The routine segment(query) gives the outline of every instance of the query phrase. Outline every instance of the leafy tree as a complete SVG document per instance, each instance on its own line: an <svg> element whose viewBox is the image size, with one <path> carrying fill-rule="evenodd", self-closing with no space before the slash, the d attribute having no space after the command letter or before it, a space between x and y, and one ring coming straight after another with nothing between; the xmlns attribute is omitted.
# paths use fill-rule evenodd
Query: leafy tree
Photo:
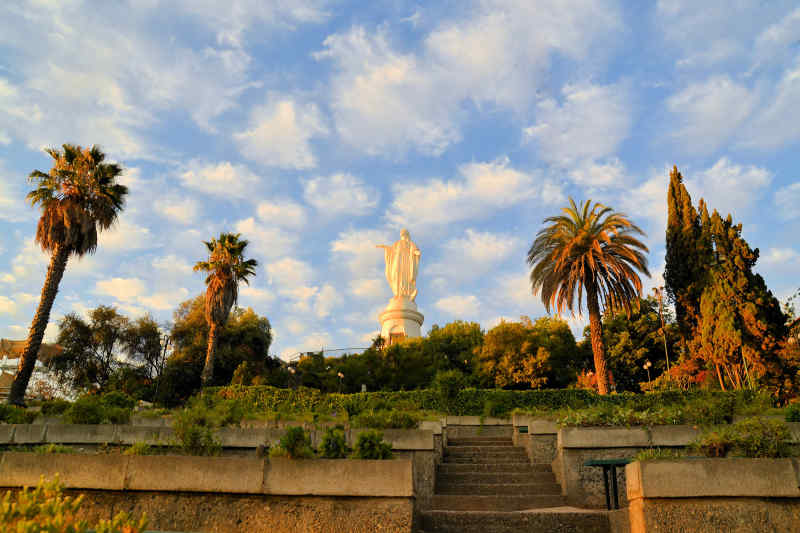
<svg viewBox="0 0 800 533"><path fill-rule="evenodd" d="M592 346L599 394L608 394L608 380L603 339L600 305L616 309L620 308L630 311L632 302L637 302L641 291L641 281L636 270L649 275L645 254L649 249L634 235L645 235L640 228L628 220L626 216L600 204L587 200L579 208L570 197L570 206L563 209L563 215L548 217L544 222L548 225L539 231L528 253L527 262L532 267L530 278L533 294L539 293L548 313L553 306L560 315L566 308L574 313L575 301L580 313L584 291L590 323Z"/></svg>
<svg viewBox="0 0 800 533"><path fill-rule="evenodd" d="M96 251L99 232L113 225L123 207L128 190L116 181L122 172L122 167L113 163L104 163L105 155L97 146L85 149L75 145L63 144L63 151L52 148L45 150L53 159L53 166L47 174L35 169L28 178L37 187L26 195L32 205L41 207L41 215L37 226L36 241L51 257L38 308L34 317L26 344L21 356L20 366L12 384L8 399L9 404L23 405L25 392L34 368L43 336L48 323L52 307L70 255L80 256Z"/></svg>
<svg viewBox="0 0 800 533"><path fill-rule="evenodd" d="M649 297L640 301L636 309L629 314L622 311L614 312L608 309L603 316L603 331L605 345L607 349L608 367L615 380L617 391L625 391L640 392L640 383L647 381L648 373L643 367L648 360L651 364L650 377L655 378L666 370L666 358L664 350L664 334L658 312L658 302L655 298ZM676 326L670 322L668 310L665 319L667 343L667 349L672 350L680 337ZM585 334L588 340L589 332L587 327Z"/></svg>
<svg viewBox="0 0 800 533"><path fill-rule="evenodd" d="M231 309L237 302L239 282L249 283L248 277L255 275L257 260L244 258L244 251L248 244L248 240L239 240L240 234L221 233L219 237L205 243L209 253L209 260L197 262L193 270L208 272L206 280L207 289L205 295L205 317L209 326L206 358L201 377L203 385L209 385L213 379L216 350L220 329L226 323Z"/></svg>
<svg viewBox="0 0 800 533"><path fill-rule="evenodd" d="M286 381L280 362L269 355L269 350L272 340L272 330L268 319L257 314L250 308L243 309L237 307L231 313L229 319L219 331L216 352L214 379L217 384L228 384L242 363L248 362L250 383L259 376L264 384L285 385ZM201 295L189 300L182 302L175 312L170 336L172 343L172 352L167 361L158 384L158 393L156 399L159 403L174 405L186 399L199 389L206 355L209 326L205 318L205 298Z"/></svg>
<svg viewBox="0 0 800 533"><path fill-rule="evenodd" d="M166 355L163 343L163 337L161 328L151 315L145 315L129 323L124 339L126 355L130 361L137 363L141 366L147 378L152 380L157 379L163 370Z"/></svg>

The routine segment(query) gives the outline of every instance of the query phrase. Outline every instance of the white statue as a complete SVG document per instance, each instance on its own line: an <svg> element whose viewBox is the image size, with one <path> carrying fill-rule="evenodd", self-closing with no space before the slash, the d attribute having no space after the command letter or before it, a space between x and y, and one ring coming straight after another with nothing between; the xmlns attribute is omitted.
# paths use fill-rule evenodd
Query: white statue
<svg viewBox="0 0 800 533"><path fill-rule="evenodd" d="M391 246L377 245L378 248L383 248L385 253L385 274L388 281L396 298L407 297L412 303L417 295L416 280L421 253L410 237L408 230L401 229L401 239L397 241Z"/></svg>

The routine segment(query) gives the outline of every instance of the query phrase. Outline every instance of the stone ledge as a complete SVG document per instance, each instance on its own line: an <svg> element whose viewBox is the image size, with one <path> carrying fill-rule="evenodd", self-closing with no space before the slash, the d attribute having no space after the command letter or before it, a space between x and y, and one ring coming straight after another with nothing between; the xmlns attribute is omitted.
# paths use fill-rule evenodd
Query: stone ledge
<svg viewBox="0 0 800 533"><path fill-rule="evenodd" d="M44 454L7 452L0 455L0 487L19 487L36 485L41 477L51 478L58 474L66 489L122 490L168 492L201 492L247 494L334 496L410 497L414 495L411 459L386 460L291 460L282 458L262 459L223 457L170 456L130 456L115 454L90 455L76 454Z"/></svg>
<svg viewBox="0 0 800 533"><path fill-rule="evenodd" d="M445 416L446 421L444 425L449 426L453 425L460 426L480 426L511 425L512 423L511 419L490 417L484 417L482 421L480 416Z"/></svg>
<svg viewBox="0 0 800 533"><path fill-rule="evenodd" d="M681 498L726 497L800 498L798 459L763 459L731 458L729 459L693 459L635 462L626 466L625 471L628 500L644 498Z"/></svg>
<svg viewBox="0 0 800 533"><path fill-rule="evenodd" d="M649 432L644 428L618 428L596 427L591 428L577 427L565 427L558 430L557 444L558 448L603 448L636 447L649 447L651 443Z"/></svg>

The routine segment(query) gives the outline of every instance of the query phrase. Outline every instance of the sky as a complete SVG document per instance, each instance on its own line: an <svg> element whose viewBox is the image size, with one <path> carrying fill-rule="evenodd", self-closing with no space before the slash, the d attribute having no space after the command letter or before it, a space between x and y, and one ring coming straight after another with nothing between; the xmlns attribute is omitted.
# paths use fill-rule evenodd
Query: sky
<svg viewBox="0 0 800 533"><path fill-rule="evenodd" d="M422 252L417 303L425 318L422 332L460 318L490 328L504 318L544 316L544 306L530 291L526 253L544 218L558 213L571 197L602 202L626 214L645 231L652 277L644 280L645 290L662 284L668 173L677 164L696 203L701 198L742 224L745 238L762 252L757 269L782 301L800 287L800 151L800 9L794 1L664 0L658 2L579 0L338 1L334 0L151 0L108 2L3 0L0 10L0 338L24 339L36 308L48 261L33 240L39 213L25 201L28 173L52 166L43 148L68 143L99 146L126 169L121 181L131 189L117 227L103 234L96 254L68 262L46 336L53 340L60 316L110 304L132 318L148 313L166 324L179 303L204 291L204 276L191 269L206 254L203 242L224 231L241 233L258 265L256 278L241 289L239 303L269 318L275 335L271 352L287 358L299 351L363 347L380 331L377 316L391 296L378 244L392 244L405 226ZM578 333L584 320L578 316L570 322Z"/></svg>

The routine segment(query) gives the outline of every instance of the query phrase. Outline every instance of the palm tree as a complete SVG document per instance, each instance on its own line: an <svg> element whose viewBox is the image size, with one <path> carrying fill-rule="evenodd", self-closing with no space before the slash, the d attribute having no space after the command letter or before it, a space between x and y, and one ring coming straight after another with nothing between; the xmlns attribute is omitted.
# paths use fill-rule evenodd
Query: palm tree
<svg viewBox="0 0 800 533"><path fill-rule="evenodd" d="M257 261L253 259L245 260L243 255L249 241L239 239L241 234L221 233L219 237L204 243L209 251L209 261L200 261L194 267L195 272L201 270L210 274L206 277L205 314L209 329L206 359L201 377L204 386L210 384L213 378L215 353L218 340L219 330L226 322L232 307L238 300L238 285L241 280L249 285L248 277L254 275Z"/></svg>
<svg viewBox="0 0 800 533"><path fill-rule="evenodd" d="M115 223L122 208L128 188L115 182L122 172L122 167L114 163L104 163L105 155L97 146L85 148L64 143L63 151L53 148L45 149L55 162L48 174L35 169L28 178L37 187L26 196L32 205L40 207L42 212L39 220L35 239L44 251L50 254L51 258L40 299L8 398L10 404L23 405L25 392L32 374L54 301L70 255L81 256L96 251L99 231L108 229Z"/></svg>
<svg viewBox="0 0 800 533"><path fill-rule="evenodd" d="M629 221L626 216L598 203L587 200L579 208L571 197L570 206L562 209L563 215L545 218L546 226L539 231L528 253L527 262L531 267L530 280L533 293L541 292L542 301L549 313L552 306L561 314L565 308L574 313L576 290L579 314L582 307L582 295L585 290L590 323L591 340L599 393L608 394L608 383L603 340L600 305L629 312L641 293L641 281L635 269L649 276L645 253L649 249L633 235L644 235L641 229Z"/></svg>

